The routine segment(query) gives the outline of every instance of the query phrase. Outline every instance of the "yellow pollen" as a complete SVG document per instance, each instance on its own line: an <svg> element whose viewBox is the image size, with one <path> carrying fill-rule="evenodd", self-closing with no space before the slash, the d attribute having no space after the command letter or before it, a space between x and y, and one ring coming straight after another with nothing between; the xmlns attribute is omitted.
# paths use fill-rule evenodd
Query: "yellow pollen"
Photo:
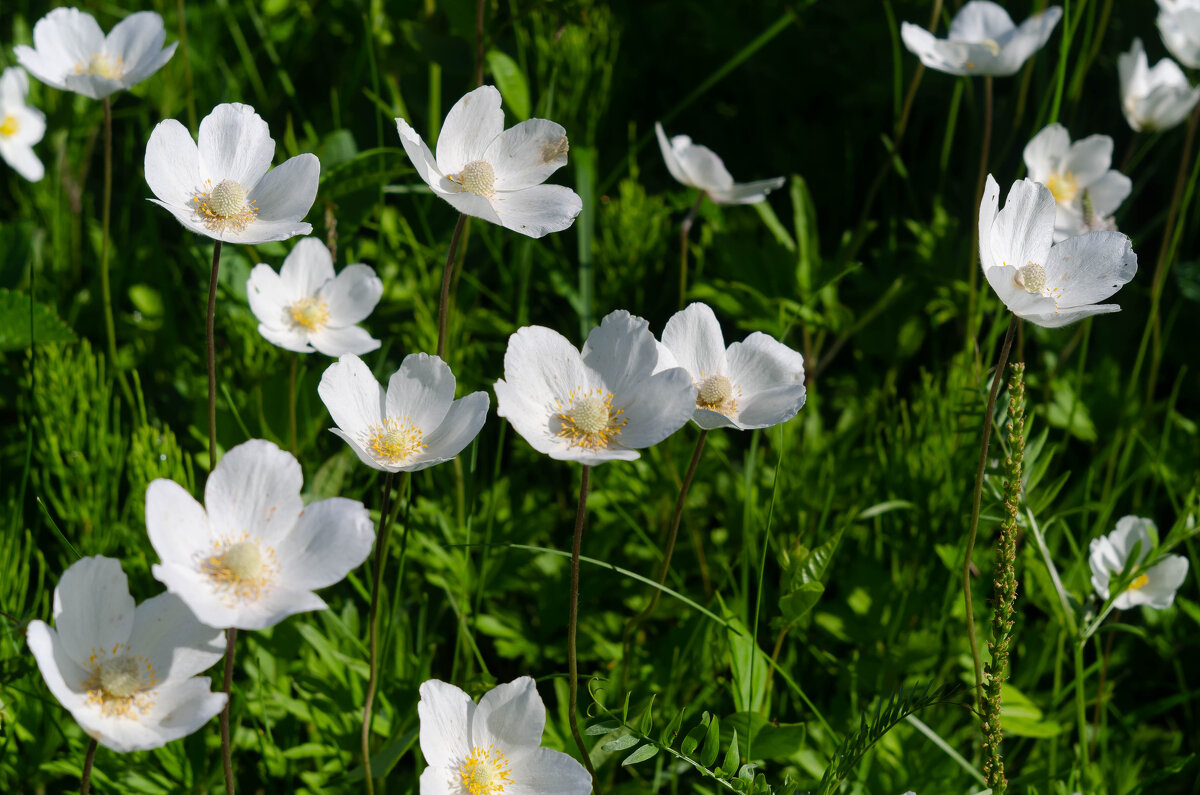
<svg viewBox="0 0 1200 795"><path fill-rule="evenodd" d="M697 397L697 404L707 408L711 408L722 405L732 396L733 388L731 380L726 376L720 374L707 377L700 385Z"/></svg>
<svg viewBox="0 0 1200 795"><path fill-rule="evenodd" d="M987 48L993 57L1000 55L1000 46L994 39L986 39L979 43Z"/></svg>
<svg viewBox="0 0 1200 795"><path fill-rule="evenodd" d="M1148 584L1149 580L1148 576L1143 573L1130 584L1128 588L1130 590L1139 590Z"/></svg>
<svg viewBox="0 0 1200 795"><path fill-rule="evenodd" d="M255 201L248 201L248 190L242 185L230 179L224 179L213 188L210 182L206 182L207 191L199 191L193 199L199 219L212 231L219 232L232 231L241 232L255 220L259 211Z"/></svg>
<svg viewBox="0 0 1200 795"><path fill-rule="evenodd" d="M143 669L133 657L126 656L107 660L99 666L99 680L101 688L109 695L116 698L126 698L142 689L143 685L142 675Z"/></svg>
<svg viewBox="0 0 1200 795"><path fill-rule="evenodd" d="M454 181L460 183L465 191L487 198L492 197L495 193L494 185L495 179L494 169L491 164L484 160L476 160L466 164L456 177L449 177Z"/></svg>
<svg viewBox="0 0 1200 795"><path fill-rule="evenodd" d="M294 303L287 310L293 325L313 331L319 330L329 321L328 303L319 297L308 297Z"/></svg>
<svg viewBox="0 0 1200 795"><path fill-rule="evenodd" d="M107 717L137 718L148 711L154 702L155 688L160 682L150 662L144 657L128 653L124 644L117 644L110 650L93 648L83 667L91 674L85 685L87 703L97 708Z"/></svg>
<svg viewBox="0 0 1200 795"><path fill-rule="evenodd" d="M212 551L200 564L201 572L206 574L227 605L256 601L272 589L279 573L279 568L274 550L268 546L260 546L259 541L244 533L241 538L234 540L223 538L216 542Z"/></svg>
<svg viewBox="0 0 1200 795"><path fill-rule="evenodd" d="M5 115L0 123L0 136L9 137L14 135L19 131L20 127L17 117L13 115Z"/></svg>
<svg viewBox="0 0 1200 795"><path fill-rule="evenodd" d="M469 795L500 795L505 792L506 786L512 784L511 766L503 753L489 745L485 747L474 747L471 752L458 768L462 786Z"/></svg>
<svg viewBox="0 0 1200 795"><path fill-rule="evenodd" d="M1030 262L1026 265L1018 268L1014 278L1015 283L1031 294L1040 295L1046 287L1047 277L1044 267L1038 264Z"/></svg>
<svg viewBox="0 0 1200 795"><path fill-rule="evenodd" d="M618 435L627 422L622 409L614 409L612 405L613 396L611 392L603 392L599 389L586 390L580 388L569 393L568 404L565 408L556 401L557 415L560 425L556 435L569 440L571 445L594 451L608 448L612 439Z"/></svg>
<svg viewBox="0 0 1200 795"><path fill-rule="evenodd" d="M369 436L366 446L376 457L385 463L395 466L428 448L423 441L423 432L408 417L392 418L384 418L382 426L373 426L368 430Z"/></svg>
<svg viewBox="0 0 1200 795"><path fill-rule="evenodd" d="M1064 172L1054 172L1047 178L1046 185L1058 203L1070 203L1075 199L1079 189L1077 179L1071 171Z"/></svg>
<svg viewBox="0 0 1200 795"><path fill-rule="evenodd" d="M119 80L124 73L123 61L122 57L113 58L105 53L94 53L87 62L80 62L76 64L75 73L92 75L115 80Z"/></svg>

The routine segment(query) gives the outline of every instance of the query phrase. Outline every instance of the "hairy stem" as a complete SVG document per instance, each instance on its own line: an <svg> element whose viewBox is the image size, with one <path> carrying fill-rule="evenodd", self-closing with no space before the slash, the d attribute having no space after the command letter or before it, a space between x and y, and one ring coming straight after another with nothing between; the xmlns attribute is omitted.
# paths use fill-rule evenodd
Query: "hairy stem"
<svg viewBox="0 0 1200 795"><path fill-rule="evenodd" d="M568 633L569 699L568 718L571 732L579 750L584 764L592 778L594 792L596 788L597 779L588 751L578 727L577 716L578 678L577 644L579 581L579 566L582 535L584 524L589 483L590 467L584 464L582 471L577 513L573 539L571 566Z"/></svg>
<svg viewBox="0 0 1200 795"><path fill-rule="evenodd" d="M222 749L222 757L225 781L226 795L234 795L235 790L232 760L230 725L230 711L232 698L231 694L237 629L230 626L227 630L227 644L224 665L224 678L223 689L227 699L219 720Z"/></svg>
<svg viewBox="0 0 1200 795"><path fill-rule="evenodd" d="M90 791L91 775L98 743L93 737L90 741L85 754L85 758L81 778L81 782L80 791L81 795L87 795Z"/></svg>
<svg viewBox="0 0 1200 795"><path fill-rule="evenodd" d="M467 217L464 213L460 215L452 236L442 279L439 305L438 324L438 337L436 353L439 358L445 359L445 345L446 339L451 279L456 257L457 248Z"/></svg>

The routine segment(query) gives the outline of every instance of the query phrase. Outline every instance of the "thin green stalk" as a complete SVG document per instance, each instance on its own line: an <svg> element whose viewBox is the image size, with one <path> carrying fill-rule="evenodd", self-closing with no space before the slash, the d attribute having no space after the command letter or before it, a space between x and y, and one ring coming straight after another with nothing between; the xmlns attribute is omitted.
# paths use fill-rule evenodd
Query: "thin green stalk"
<svg viewBox="0 0 1200 795"><path fill-rule="evenodd" d="M370 727L373 702L378 682L378 610L383 570L386 564L387 545L389 540L392 524L389 520L390 501L396 473L389 472L385 478L381 503L368 622L369 644L369 678L365 697L361 739L363 757L364 779L368 795L373 795L374 787L370 757Z"/></svg>
<svg viewBox="0 0 1200 795"><path fill-rule="evenodd" d="M439 302L437 356L445 360L445 347L447 332L450 288L454 266L456 261L456 252L466 222L467 216L461 212L453 233L442 278L440 298Z"/></svg>
<svg viewBox="0 0 1200 795"><path fill-rule="evenodd" d="M577 644L580 549L586 511L586 502L588 493L590 466L583 465L572 549L568 631L569 703L568 717L571 733L580 752L582 761L591 776L593 784L593 791L598 792L598 780L590 758L590 754L584 742L578 726L577 717L578 679Z"/></svg>
<svg viewBox="0 0 1200 795"><path fill-rule="evenodd" d="M993 121L993 77L987 74L984 78L984 131L977 176L976 190L971 214L977 214L982 199L988 167ZM977 223L971 223L971 249L969 253L968 300L967 322L966 327L968 340L975 338L976 314L976 307L980 304L977 293L979 273L978 261L979 231Z"/></svg>
<svg viewBox="0 0 1200 795"><path fill-rule="evenodd" d="M680 235L680 259L679 296L678 308L683 309L686 302L689 239L690 231L702 204L707 194L701 190L696 201L681 224Z"/></svg>
<svg viewBox="0 0 1200 795"><path fill-rule="evenodd" d="M104 183L102 201L102 232L100 262L100 272L101 288L109 361L124 395L132 410L136 405L130 388L119 365L117 354L115 324L112 305L109 265L112 185L112 123L111 100L106 96L103 100L104 118Z"/></svg>
<svg viewBox="0 0 1200 795"><path fill-rule="evenodd" d="M297 433L296 400L297 370L298 372L300 353L292 352L289 380L288 407L289 411L289 449L293 455L298 455Z"/></svg>
<svg viewBox="0 0 1200 795"><path fill-rule="evenodd" d="M215 312L219 265L222 245L222 241L216 240L214 245L208 298L206 322L206 347L208 378L208 406L209 456L208 464L210 473L215 468L217 456L216 419L215 401L216 397L215 336Z"/></svg>
<svg viewBox="0 0 1200 795"><path fill-rule="evenodd" d="M184 77L186 100L186 105L190 130L195 131L197 127L193 73L188 50L187 29L185 7L185 0L177 0L177 17L179 41L178 50L184 69Z"/></svg>
<svg viewBox="0 0 1200 795"><path fill-rule="evenodd" d="M973 494L972 511L962 573L962 582L969 642L971 650L976 684L977 706L982 710L983 698L983 672L975 630L972 603L970 569L979 520L983 482L992 427L992 418L1000 384L1019 320L1016 315L1012 315L1000 353L985 410L980 454Z"/></svg>
<svg viewBox="0 0 1200 795"><path fill-rule="evenodd" d="M96 751L99 742L93 738L90 741L85 754L85 758L81 778L81 784L80 791L81 795L86 795L90 792L91 776Z"/></svg>
<svg viewBox="0 0 1200 795"><path fill-rule="evenodd" d="M1086 697L1084 691L1085 673L1083 661L1083 647L1086 641L1076 639L1073 643L1075 676L1076 716L1079 739L1081 770L1081 779L1085 784L1088 780L1089 754L1087 739Z"/></svg>
<svg viewBox="0 0 1200 795"><path fill-rule="evenodd" d="M219 719L226 795L234 795L235 789L232 761L230 724L231 693L237 629L230 626L227 630L227 644L224 665L224 671L223 690L226 696L226 702Z"/></svg>

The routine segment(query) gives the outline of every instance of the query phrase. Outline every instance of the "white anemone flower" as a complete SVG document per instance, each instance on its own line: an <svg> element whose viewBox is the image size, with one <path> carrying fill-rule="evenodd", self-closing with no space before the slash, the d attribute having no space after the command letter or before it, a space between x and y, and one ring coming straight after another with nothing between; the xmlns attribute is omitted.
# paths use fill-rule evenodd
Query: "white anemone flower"
<svg viewBox="0 0 1200 795"><path fill-rule="evenodd" d="M720 326L711 308L704 303L694 303L672 316L663 330L662 343L670 358L689 373L697 390L692 420L705 430L723 427L742 429L765 428L784 422L796 415L803 406L806 398L804 363L802 355L764 333L754 332L743 341L732 343L726 350Z"/></svg>
<svg viewBox="0 0 1200 795"><path fill-rule="evenodd" d="M317 351L335 358L347 353L364 354L379 348L380 342L356 324L364 320L376 306L383 292L383 285L373 269L363 264L351 264L335 277L332 256L324 244L315 238L308 237L300 240L286 257L279 272L262 263L255 266L247 283L247 296L252 310L260 322L257 330L269 341L287 350L303 353Z"/></svg>
<svg viewBox="0 0 1200 795"><path fill-rule="evenodd" d="M592 779L586 768L566 753L540 747L547 713L533 679L525 675L509 683L499 685L482 696L478 705L459 687L437 680L424 681L419 690L420 748L428 764L420 779L420 795L585 795L592 790Z"/></svg>
<svg viewBox="0 0 1200 795"><path fill-rule="evenodd" d="M46 128L45 117L42 112L24 103L29 89L28 78L24 70L19 67L8 67L0 75L0 157L23 177L32 182L40 181L44 175L44 166L33 150L33 145L41 141Z"/></svg>
<svg viewBox="0 0 1200 795"><path fill-rule="evenodd" d="M482 86L464 95L450 110L443 123L436 145L436 158L415 130L404 119L396 118L397 128L404 148L421 179L439 196L463 214L479 218L534 238L569 228L582 209L582 198L565 186L541 184L555 171L566 164L569 146L564 127L546 119L530 119L505 130L500 92L493 86Z"/></svg>
<svg viewBox="0 0 1200 795"><path fill-rule="evenodd" d="M40 81L57 89L71 91L95 99L102 99L150 77L172 58L178 42L163 47L165 35L163 17L152 11L135 12L116 24L106 37L93 16L74 8L56 8L36 23L33 30L34 47L19 45L14 48L18 61Z"/></svg>
<svg viewBox="0 0 1200 795"><path fill-rule="evenodd" d="M1182 63L1189 68L1200 68L1200 0L1158 0L1159 10L1157 25L1165 43L1170 52Z"/></svg>
<svg viewBox="0 0 1200 795"><path fill-rule="evenodd" d="M449 366L437 356L419 353L406 356L399 369L390 377L386 392L358 356L346 354L325 370L317 390L337 426L330 430L347 442L362 461L373 468L389 472L418 471L453 459L474 439L484 424L490 402L488 395L480 390L455 401L456 380Z"/></svg>
<svg viewBox="0 0 1200 795"><path fill-rule="evenodd" d="M687 135L677 135L668 139L661 124L656 122L655 131L663 158L672 177L682 184L702 191L716 204L749 204L763 201L769 192L782 186L785 180L780 177L744 183L735 183L720 157L709 148L696 144Z"/></svg>
<svg viewBox="0 0 1200 795"><path fill-rule="evenodd" d="M1027 179L1015 182L1009 191L1004 208L997 214L999 187L989 173L979 211L979 237L981 266L990 285L1007 307L1016 315L1042 327L1060 327L1092 315L1120 311L1118 304L1096 304L1108 298L1133 278L1137 270L1137 259L1128 237L1112 230L1091 232L1053 245L1055 210L1054 196L1046 186Z"/></svg>
<svg viewBox="0 0 1200 795"><path fill-rule="evenodd" d="M1109 136L1097 134L1072 143L1065 127L1056 123L1047 126L1030 140L1024 150L1024 161L1027 167L1029 178L1046 186L1054 197L1057 207L1054 236L1056 242L1090 231L1115 229L1110 217L1129 194L1132 187L1130 178L1110 167L1114 142Z"/></svg>
<svg viewBox="0 0 1200 795"><path fill-rule="evenodd" d="M91 738L113 751L126 752L156 748L196 731L225 707L226 694L210 692L210 678L197 676L224 656L223 634L200 623L184 603L172 594L161 594L135 606L119 561L103 557L86 557L75 562L63 574L53 596L54 629L38 619L29 623L26 639L49 689Z"/></svg>
<svg viewBox="0 0 1200 795"><path fill-rule="evenodd" d="M1200 87L1193 88L1180 67L1172 59L1163 58L1151 69L1140 38L1135 38L1129 52L1118 55L1118 65L1122 110L1129 125L1135 131L1157 131L1170 129L1183 121L1200 99Z"/></svg>
<svg viewBox="0 0 1200 795"><path fill-rule="evenodd" d="M657 444L683 426L692 416L696 403L696 388L687 372L670 362L660 362L658 345L645 320L618 309L605 317L589 335L581 352L556 331L540 326L523 327L510 336L504 362L504 379L495 383L499 417L505 417L535 450L556 459L594 465L613 460L636 460L640 455L636 450Z"/></svg>
<svg viewBox="0 0 1200 795"><path fill-rule="evenodd" d="M1099 597L1106 601L1110 595L1110 583L1116 575L1124 573L1137 574L1124 591L1112 601L1115 609L1124 610L1141 605L1162 609L1170 607L1177 591L1186 578L1189 565L1188 559L1179 555L1165 555L1153 566L1143 571L1141 565L1153 546L1152 533L1155 529L1153 520L1132 516L1120 518L1113 533L1092 540L1090 546L1089 565L1092 573L1091 582ZM1138 549L1136 558L1132 557L1135 545Z"/></svg>
<svg viewBox="0 0 1200 795"><path fill-rule="evenodd" d="M265 440L251 440L229 450L211 473L206 484L204 506L172 480L153 480L146 492L146 522L150 541L162 562L152 567L153 576L184 601L202 623L215 628L264 629L295 613L326 608L326 603L311 591L337 583L368 557L375 535L367 509L360 502L334 497L305 506L301 499L302 471L296 458Z"/></svg>
<svg viewBox="0 0 1200 795"><path fill-rule="evenodd" d="M1053 6L1026 19L1020 26L1016 26L1007 12L998 4L984 0L972 0L963 6L953 19L946 39L939 39L922 26L906 22L902 23L901 36L906 48L917 55L925 66L948 74L965 75L1011 76L1019 70L1024 62L1044 46L1062 14L1061 7Z"/></svg>
<svg viewBox="0 0 1200 795"><path fill-rule="evenodd" d="M299 154L270 171L275 145L265 121L248 104L220 104L201 121L197 146L184 126L174 119L161 121L152 132L145 154L145 179L157 198L149 200L166 208L188 229L216 240L253 245L311 233L312 226L303 222L316 196L320 169L318 158L310 153Z"/></svg>

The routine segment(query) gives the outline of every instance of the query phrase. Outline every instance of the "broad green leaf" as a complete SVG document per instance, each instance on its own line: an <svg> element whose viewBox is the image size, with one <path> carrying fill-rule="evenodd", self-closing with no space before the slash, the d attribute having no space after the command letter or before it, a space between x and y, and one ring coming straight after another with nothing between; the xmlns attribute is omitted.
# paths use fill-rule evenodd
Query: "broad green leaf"
<svg viewBox="0 0 1200 795"><path fill-rule="evenodd" d="M529 118L531 110L531 101L528 83L518 64L509 56L497 50L490 50L486 56L487 64L496 86L500 92L506 106L518 120L524 121Z"/></svg>
<svg viewBox="0 0 1200 795"><path fill-rule="evenodd" d="M638 743L640 739L636 734L625 734L601 745L602 749L606 751L618 751L625 750L632 747Z"/></svg>
<svg viewBox="0 0 1200 795"><path fill-rule="evenodd" d="M719 753L720 739L719 718L714 714L707 728L707 732L699 760L704 767L712 767Z"/></svg>
<svg viewBox="0 0 1200 795"><path fill-rule="evenodd" d="M638 748L621 762L621 766L628 766L640 763L652 758L660 751L657 746L648 743Z"/></svg>
<svg viewBox="0 0 1200 795"><path fill-rule="evenodd" d="M780 597L780 609L784 622L790 624L798 620L816 605L824 591L824 585L818 581L804 583L794 590Z"/></svg>

